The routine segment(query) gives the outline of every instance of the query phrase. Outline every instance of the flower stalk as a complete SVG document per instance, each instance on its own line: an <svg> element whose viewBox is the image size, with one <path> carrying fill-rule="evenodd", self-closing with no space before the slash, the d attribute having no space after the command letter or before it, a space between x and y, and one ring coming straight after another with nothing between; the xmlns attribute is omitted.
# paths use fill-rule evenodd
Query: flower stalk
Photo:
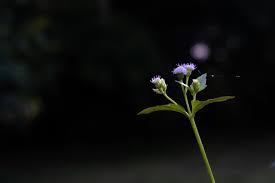
<svg viewBox="0 0 275 183"><path fill-rule="evenodd" d="M182 88L185 101L186 105L189 115L191 115L192 112L191 111L189 104L187 93L188 88L184 86L181 86ZM186 83L185 83L188 87L189 77L190 76L186 76Z"/></svg>
<svg viewBox="0 0 275 183"><path fill-rule="evenodd" d="M195 64L191 63L186 64L178 64L176 68L171 72L177 76L179 80L175 82L180 84L181 88L184 98L186 109L171 98L167 94L167 85L165 82L165 80L158 75L151 79L151 83L155 85L155 88L152 89L155 93L163 95L170 103L147 108L137 114L147 114L158 111L172 111L180 113L187 117L191 125L197 142L199 147L200 152L208 173L211 183L215 183L215 179L209 162L198 130L196 125L195 118L196 113L207 105L213 103L218 102L222 102L234 98L234 96L224 96L206 100L204 101L197 100L197 94L208 86L206 84L206 79L207 73L203 74L197 78L192 80L192 83L189 87L189 79L192 73L196 68ZM189 102L188 96L188 91L194 98ZM183 81L185 77L185 84Z"/></svg>

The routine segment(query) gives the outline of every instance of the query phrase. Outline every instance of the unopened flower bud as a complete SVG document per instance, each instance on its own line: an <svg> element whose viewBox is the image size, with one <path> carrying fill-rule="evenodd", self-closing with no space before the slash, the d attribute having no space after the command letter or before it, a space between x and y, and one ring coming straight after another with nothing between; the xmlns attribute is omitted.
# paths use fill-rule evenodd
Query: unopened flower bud
<svg viewBox="0 0 275 183"><path fill-rule="evenodd" d="M166 92L167 88L167 86L164 79L162 78L158 75L156 76L151 79L151 83L152 83L154 84L156 88L152 90L158 94L162 94Z"/></svg>
<svg viewBox="0 0 275 183"><path fill-rule="evenodd" d="M193 81L191 85L192 88L195 93L199 92L200 87L200 83L198 79L193 79Z"/></svg>
<svg viewBox="0 0 275 183"><path fill-rule="evenodd" d="M162 92L158 89L153 88L152 90L156 93L159 94L163 94L163 92Z"/></svg>

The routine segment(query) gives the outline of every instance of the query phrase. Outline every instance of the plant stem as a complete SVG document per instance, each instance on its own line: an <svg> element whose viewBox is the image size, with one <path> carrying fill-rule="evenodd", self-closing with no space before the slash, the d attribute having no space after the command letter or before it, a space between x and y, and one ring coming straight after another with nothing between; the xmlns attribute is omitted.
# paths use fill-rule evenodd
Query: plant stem
<svg viewBox="0 0 275 183"><path fill-rule="evenodd" d="M187 94L187 89L189 88L182 86L182 89L185 100L186 106L189 114L191 115L191 112L188 99ZM185 83L188 87L189 76L186 76L186 83Z"/></svg>
<svg viewBox="0 0 275 183"><path fill-rule="evenodd" d="M174 104L178 105L177 104L173 99L172 99L164 92L163 94L168 100Z"/></svg>
<svg viewBox="0 0 275 183"><path fill-rule="evenodd" d="M188 112L189 119L191 123L192 128L196 138L199 148L200 152L206 167L211 183L215 183L215 179L208 160L203 144L198 131L194 118L195 114L193 114L190 108L187 94L188 88L188 87L182 85L181 86L185 101ZM188 86L189 77L187 74L185 84ZM193 96L193 99L195 102L196 98L196 92ZM182 83L182 80L181 81Z"/></svg>
<svg viewBox="0 0 275 183"><path fill-rule="evenodd" d="M201 154L204 162L207 169L208 174L211 181L211 183L215 183L215 179L210 166L205 150L201 139L195 122L194 117L192 117L188 120L190 120L192 128L196 138Z"/></svg>
<svg viewBox="0 0 275 183"><path fill-rule="evenodd" d="M194 102L196 99L196 95L198 94L194 93L193 100Z"/></svg>

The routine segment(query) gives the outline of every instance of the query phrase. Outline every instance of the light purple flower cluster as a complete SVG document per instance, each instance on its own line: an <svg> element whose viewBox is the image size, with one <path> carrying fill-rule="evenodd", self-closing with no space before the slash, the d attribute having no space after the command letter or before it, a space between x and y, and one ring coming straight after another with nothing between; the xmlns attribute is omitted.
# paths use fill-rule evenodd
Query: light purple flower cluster
<svg viewBox="0 0 275 183"><path fill-rule="evenodd" d="M177 67L171 72L176 75L180 74L185 75L187 74L187 70L186 69L183 65L182 63L182 65L178 64L177 63Z"/></svg>
<svg viewBox="0 0 275 183"><path fill-rule="evenodd" d="M196 69L196 65L192 63L189 63L185 64L177 64L177 67L171 72L176 75L180 75L184 76L190 74L191 74L192 71Z"/></svg>
<svg viewBox="0 0 275 183"><path fill-rule="evenodd" d="M192 63L187 63L189 64L183 64L183 68L184 66L187 70L191 70L192 71L196 69L196 65Z"/></svg>
<svg viewBox="0 0 275 183"><path fill-rule="evenodd" d="M161 78L161 76L159 75L157 75L153 77L150 81L153 85L154 84L158 83Z"/></svg>
<svg viewBox="0 0 275 183"><path fill-rule="evenodd" d="M188 63L184 64L177 64L177 67L171 72L176 75L177 75L178 78L181 82L185 76L189 77L191 75L192 71L196 69L196 65L192 63ZM166 92L167 86L164 79L159 75L155 75L157 76L152 77L150 81L151 83L155 85L155 88L152 90L158 94L162 94Z"/></svg>

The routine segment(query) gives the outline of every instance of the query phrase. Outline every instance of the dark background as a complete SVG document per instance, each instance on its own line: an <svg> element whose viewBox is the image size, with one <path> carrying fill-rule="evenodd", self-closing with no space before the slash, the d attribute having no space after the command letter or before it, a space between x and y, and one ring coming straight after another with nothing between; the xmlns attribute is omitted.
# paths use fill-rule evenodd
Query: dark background
<svg viewBox="0 0 275 183"><path fill-rule="evenodd" d="M168 94L177 101L182 101L181 92L171 72L177 63L194 62L199 69L193 73L195 77L203 73L208 73L208 88L197 97L201 100L226 95L236 95L235 99L224 103L213 104L197 114L197 124L217 176L218 182L275 182L275 171L270 166L275 159L273 107L275 52L275 36L274 31L275 3L267 0L258 1L159 1L91 0L66 1L36 0L1 0L0 6L0 163L2 182L162 182L207 182L207 176L189 122L179 114L168 112L156 113L144 116L136 116L137 112L147 107L167 103L165 98L152 92L151 77L158 74L165 78L168 85ZM205 58L199 58L191 51L201 48L209 53Z"/></svg>

